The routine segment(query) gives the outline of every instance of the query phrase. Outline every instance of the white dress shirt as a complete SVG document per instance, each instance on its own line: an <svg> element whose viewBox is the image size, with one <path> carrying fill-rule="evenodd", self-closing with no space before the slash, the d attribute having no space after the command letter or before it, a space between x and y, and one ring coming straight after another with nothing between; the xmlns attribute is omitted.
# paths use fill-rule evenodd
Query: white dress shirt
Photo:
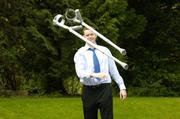
<svg viewBox="0 0 180 119"><path fill-rule="evenodd" d="M97 85L103 83L111 83L111 77L113 78L118 85L120 89L121 90L126 88L124 84L124 82L122 78L119 73L115 63L114 60L113 60L104 54L100 51L99 50L95 50L95 52L98 58L100 66L100 72L107 74L107 77L100 80L96 79L98 78L90 77L90 74L94 72L93 56L93 52L87 49L89 49L90 48L88 44L84 45L86 46L80 48L76 53L74 57L75 66L76 72L79 78L80 78L80 82L84 85ZM112 55L109 49L103 46L97 45L102 51L110 55Z"/></svg>

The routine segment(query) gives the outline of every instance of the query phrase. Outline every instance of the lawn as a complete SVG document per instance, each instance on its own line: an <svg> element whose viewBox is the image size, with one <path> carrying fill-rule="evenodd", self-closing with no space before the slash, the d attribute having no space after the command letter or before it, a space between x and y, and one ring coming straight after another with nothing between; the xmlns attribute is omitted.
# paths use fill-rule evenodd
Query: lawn
<svg viewBox="0 0 180 119"><path fill-rule="evenodd" d="M27 98L0 98L0 119L83 119L82 108L81 99L79 98L29 98L25 97ZM130 97L125 101L123 102L118 99L120 98L114 98L114 119L180 119L180 98L167 98L147 97Z"/></svg>

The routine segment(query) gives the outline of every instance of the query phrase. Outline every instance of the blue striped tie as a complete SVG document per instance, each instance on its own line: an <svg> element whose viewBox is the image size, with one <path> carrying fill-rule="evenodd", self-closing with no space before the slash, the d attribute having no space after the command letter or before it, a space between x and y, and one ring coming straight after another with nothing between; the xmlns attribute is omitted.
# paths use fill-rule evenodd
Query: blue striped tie
<svg viewBox="0 0 180 119"><path fill-rule="evenodd" d="M94 47L93 49L91 48L88 49L93 52L93 57L94 71L95 73L99 73L100 71L100 66L99 61L95 52L96 49Z"/></svg>

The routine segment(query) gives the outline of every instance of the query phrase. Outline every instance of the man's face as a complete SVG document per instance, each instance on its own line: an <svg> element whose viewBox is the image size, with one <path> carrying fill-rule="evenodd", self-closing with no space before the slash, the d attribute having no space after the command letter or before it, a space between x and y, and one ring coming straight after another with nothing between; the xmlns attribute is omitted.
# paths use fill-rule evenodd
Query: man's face
<svg viewBox="0 0 180 119"><path fill-rule="evenodd" d="M84 36L85 38L93 43L96 43L96 35L90 30L84 30Z"/></svg>

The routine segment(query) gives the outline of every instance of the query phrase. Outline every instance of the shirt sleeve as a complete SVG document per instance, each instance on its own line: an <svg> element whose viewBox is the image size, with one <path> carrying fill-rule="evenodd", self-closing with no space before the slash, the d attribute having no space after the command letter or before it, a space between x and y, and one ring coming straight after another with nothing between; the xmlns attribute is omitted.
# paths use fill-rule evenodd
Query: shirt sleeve
<svg viewBox="0 0 180 119"><path fill-rule="evenodd" d="M77 52L74 57L75 67L76 72L78 77L81 79L91 78L90 77L91 72L86 69L87 66L85 65L87 65L85 57L79 52Z"/></svg>
<svg viewBox="0 0 180 119"><path fill-rule="evenodd" d="M108 58L109 62L109 72L112 77L118 85L120 90L126 89L123 79L120 75L118 71L117 67L114 60L110 58ZM111 52L108 50L108 54L110 54L112 56Z"/></svg>

